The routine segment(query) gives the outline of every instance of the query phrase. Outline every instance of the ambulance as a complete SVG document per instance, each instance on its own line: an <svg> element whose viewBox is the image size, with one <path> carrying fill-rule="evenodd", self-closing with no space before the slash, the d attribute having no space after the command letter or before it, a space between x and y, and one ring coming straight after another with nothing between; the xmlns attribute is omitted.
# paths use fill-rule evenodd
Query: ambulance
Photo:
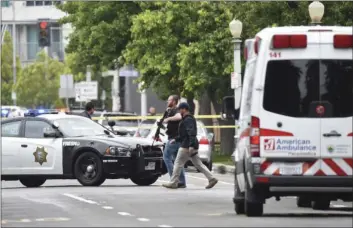
<svg viewBox="0 0 353 228"><path fill-rule="evenodd" d="M279 201L281 197L292 196L297 197L297 207L311 207L318 210L327 210L330 206L330 202L338 200L352 201L353 181L352 176L353 158L353 44L352 27L311 25L307 26L295 26L266 28L257 33L255 38L247 41L254 46L250 49L245 45L246 66L241 91L241 97L230 96L223 99L222 112L224 116L235 116L239 126L235 138L238 138L233 155L236 167L233 199L236 213L251 216L262 216L264 205L267 199L274 197Z"/></svg>

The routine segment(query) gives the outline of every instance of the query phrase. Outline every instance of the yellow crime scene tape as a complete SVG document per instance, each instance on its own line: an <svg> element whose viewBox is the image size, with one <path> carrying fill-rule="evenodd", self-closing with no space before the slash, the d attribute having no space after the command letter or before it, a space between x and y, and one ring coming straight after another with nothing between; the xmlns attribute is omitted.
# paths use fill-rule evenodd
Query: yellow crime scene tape
<svg viewBox="0 0 353 228"><path fill-rule="evenodd" d="M107 116L105 117L92 117L93 120L99 120L103 119L114 120L137 120L154 119L160 119L163 117L161 116L123 116L113 117ZM221 115L195 115L194 117L197 119L206 119L221 118Z"/></svg>
<svg viewBox="0 0 353 228"><path fill-rule="evenodd" d="M92 120L137 120L156 119L160 119L162 118L161 114L160 116L124 116L112 117L108 116L104 117L92 117ZM217 128L221 129L228 128L239 128L239 126L235 125L211 125L209 126L203 126L203 128ZM220 119L221 117L221 115L195 115L194 117L197 119ZM157 127L142 126L140 126L137 128L142 129L148 129L155 128ZM122 128L126 128L127 129L132 128L136 128L136 127L122 126ZM7 119L6 117L2 117L1 119Z"/></svg>

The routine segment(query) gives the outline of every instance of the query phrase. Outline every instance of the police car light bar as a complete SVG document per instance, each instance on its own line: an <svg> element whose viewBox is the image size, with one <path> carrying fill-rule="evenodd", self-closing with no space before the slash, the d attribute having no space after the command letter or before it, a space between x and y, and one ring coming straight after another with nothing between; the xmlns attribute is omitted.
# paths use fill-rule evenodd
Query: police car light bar
<svg viewBox="0 0 353 228"><path fill-rule="evenodd" d="M305 35L274 35L273 38L272 44L274 49L293 48L306 48L307 46L307 36Z"/></svg>
<svg viewBox="0 0 353 228"><path fill-rule="evenodd" d="M351 35L334 35L333 40L334 40L333 43L335 48L353 48L353 36Z"/></svg>

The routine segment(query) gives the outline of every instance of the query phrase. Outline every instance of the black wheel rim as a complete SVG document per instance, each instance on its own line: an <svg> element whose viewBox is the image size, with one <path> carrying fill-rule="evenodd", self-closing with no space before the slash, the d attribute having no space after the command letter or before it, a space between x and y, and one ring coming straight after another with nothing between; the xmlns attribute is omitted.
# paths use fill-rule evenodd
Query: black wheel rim
<svg viewBox="0 0 353 228"><path fill-rule="evenodd" d="M79 176L81 176L87 181L92 181L96 178L98 171L98 163L97 159L91 156L87 155L87 156L82 157L79 162L78 173L79 171ZM90 167L92 168L87 168ZM89 170L90 169L92 170Z"/></svg>

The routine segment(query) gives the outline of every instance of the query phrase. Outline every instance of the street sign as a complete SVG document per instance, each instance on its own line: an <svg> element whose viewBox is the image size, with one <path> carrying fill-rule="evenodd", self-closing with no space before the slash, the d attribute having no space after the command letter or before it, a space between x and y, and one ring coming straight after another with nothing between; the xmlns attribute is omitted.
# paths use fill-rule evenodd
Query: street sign
<svg viewBox="0 0 353 228"><path fill-rule="evenodd" d="M92 100L97 100L98 98L98 82L96 81L91 81L89 82L85 81L81 81L83 82L75 83L76 103L77 102L82 102Z"/></svg>
<svg viewBox="0 0 353 228"><path fill-rule="evenodd" d="M73 77L73 75L60 75L60 88L74 88Z"/></svg>
<svg viewBox="0 0 353 228"><path fill-rule="evenodd" d="M241 75L237 73L233 72L231 74L231 89L236 89L240 87L240 85L239 81L241 77Z"/></svg>
<svg viewBox="0 0 353 228"><path fill-rule="evenodd" d="M71 98L75 97L75 93L73 79L73 75L60 75L60 80L59 97L62 98Z"/></svg>

